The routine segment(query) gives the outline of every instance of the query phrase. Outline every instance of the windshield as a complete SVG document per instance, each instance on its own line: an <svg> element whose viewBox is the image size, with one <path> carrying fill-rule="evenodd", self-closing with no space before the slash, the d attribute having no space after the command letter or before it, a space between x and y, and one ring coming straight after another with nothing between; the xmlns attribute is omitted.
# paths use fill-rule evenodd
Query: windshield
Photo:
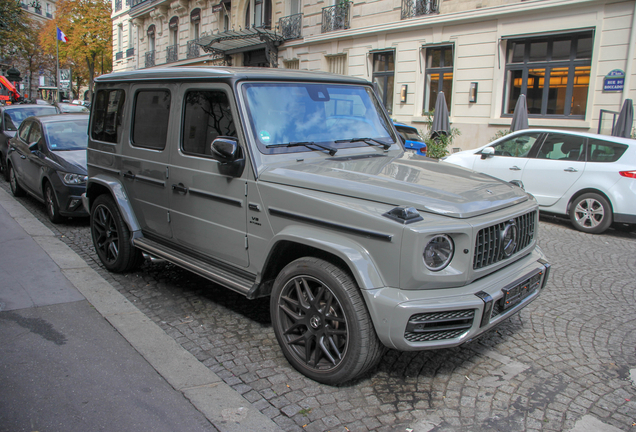
<svg viewBox="0 0 636 432"><path fill-rule="evenodd" d="M50 149L54 151L67 150L82 150L87 148L88 134L87 136L88 122L88 115L86 119L60 122L50 123L45 125L45 131L46 141Z"/></svg>
<svg viewBox="0 0 636 432"><path fill-rule="evenodd" d="M387 144L395 143L390 133L391 127L382 113L371 90L367 86L324 84L290 83L246 83L243 87L253 133L260 151L266 154L313 151L309 146L279 146L283 144L313 142L337 149L353 147L370 147L363 141L351 139L358 138L372 139Z"/></svg>
<svg viewBox="0 0 636 432"><path fill-rule="evenodd" d="M52 106L31 106L27 107L22 107L10 109L5 112L11 119L7 119L5 114L5 126L6 130L13 131L17 130L24 119L31 116L37 116L53 114L57 114L57 109Z"/></svg>

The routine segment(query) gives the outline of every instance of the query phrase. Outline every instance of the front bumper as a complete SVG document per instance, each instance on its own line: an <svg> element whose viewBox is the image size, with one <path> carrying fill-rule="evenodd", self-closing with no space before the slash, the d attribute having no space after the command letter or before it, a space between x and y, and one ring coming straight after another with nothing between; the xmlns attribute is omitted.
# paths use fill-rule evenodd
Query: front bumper
<svg viewBox="0 0 636 432"><path fill-rule="evenodd" d="M404 290L388 287L371 290L361 290L370 312L378 336L384 345L403 351L434 349L458 346L485 332L513 315L538 297L547 281L550 267L538 246L532 253L510 265L463 287L438 289Z"/></svg>

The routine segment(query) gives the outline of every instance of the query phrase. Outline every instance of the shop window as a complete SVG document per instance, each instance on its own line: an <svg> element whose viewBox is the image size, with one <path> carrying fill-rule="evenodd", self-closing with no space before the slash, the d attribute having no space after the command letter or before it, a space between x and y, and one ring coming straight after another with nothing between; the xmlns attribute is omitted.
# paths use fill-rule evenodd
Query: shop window
<svg viewBox="0 0 636 432"><path fill-rule="evenodd" d="M587 106L590 77L593 37L593 30L570 34L527 38L509 39L507 44L506 65L506 78L503 111L503 115L512 115L517 100L521 94L526 94L528 114L535 117L553 117L584 118Z"/></svg>
<svg viewBox="0 0 636 432"><path fill-rule="evenodd" d="M451 109L454 61L454 48L452 44L447 46L432 47L426 49L426 68L424 102L423 106L425 112L433 112L439 92L443 91L449 113Z"/></svg>

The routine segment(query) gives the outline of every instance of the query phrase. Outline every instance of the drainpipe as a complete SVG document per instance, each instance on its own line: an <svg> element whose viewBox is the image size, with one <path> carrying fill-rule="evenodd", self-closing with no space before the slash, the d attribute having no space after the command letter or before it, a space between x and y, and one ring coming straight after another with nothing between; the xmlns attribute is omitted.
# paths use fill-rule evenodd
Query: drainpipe
<svg viewBox="0 0 636 432"><path fill-rule="evenodd" d="M629 98L629 92L635 52L634 51L636 44L636 0L634 3L634 9L632 17L632 23L630 31L630 40L627 53L627 61L625 73L625 77L621 107L624 104L625 100Z"/></svg>

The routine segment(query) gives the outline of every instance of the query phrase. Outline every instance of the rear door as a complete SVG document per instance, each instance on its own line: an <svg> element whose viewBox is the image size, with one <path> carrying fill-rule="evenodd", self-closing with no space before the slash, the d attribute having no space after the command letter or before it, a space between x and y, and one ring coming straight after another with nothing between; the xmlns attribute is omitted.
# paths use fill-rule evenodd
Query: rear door
<svg viewBox="0 0 636 432"><path fill-rule="evenodd" d="M527 162L522 178L525 190L534 195L540 206L550 206L556 203L582 175L586 165L586 138L581 136L558 133L549 133L540 148L536 156Z"/></svg>
<svg viewBox="0 0 636 432"><path fill-rule="evenodd" d="M474 163L472 169L496 177L505 181L521 180L524 168L528 162L532 148L539 144L543 134L539 132L529 132L524 134L519 135L500 141L492 146L495 151L494 155L482 159L480 154L476 154Z"/></svg>
<svg viewBox="0 0 636 432"><path fill-rule="evenodd" d="M170 122L179 122L171 117L171 110L175 85L153 84L151 88L146 84L130 86L133 99L132 123L129 136L124 139L121 170L124 178L123 182L139 223L145 235L168 239L172 237L172 233L169 216L169 209L171 190L168 184L168 169L169 157L168 138Z"/></svg>
<svg viewBox="0 0 636 432"><path fill-rule="evenodd" d="M246 238L247 199L246 194L248 168L244 169L242 177L233 177L222 172L221 164L211 153L211 143L218 136L237 137L238 115L230 87L223 83L182 84L179 103L182 122L178 139L172 146L169 184L171 199L171 216L174 241L184 249L244 267L249 265Z"/></svg>

